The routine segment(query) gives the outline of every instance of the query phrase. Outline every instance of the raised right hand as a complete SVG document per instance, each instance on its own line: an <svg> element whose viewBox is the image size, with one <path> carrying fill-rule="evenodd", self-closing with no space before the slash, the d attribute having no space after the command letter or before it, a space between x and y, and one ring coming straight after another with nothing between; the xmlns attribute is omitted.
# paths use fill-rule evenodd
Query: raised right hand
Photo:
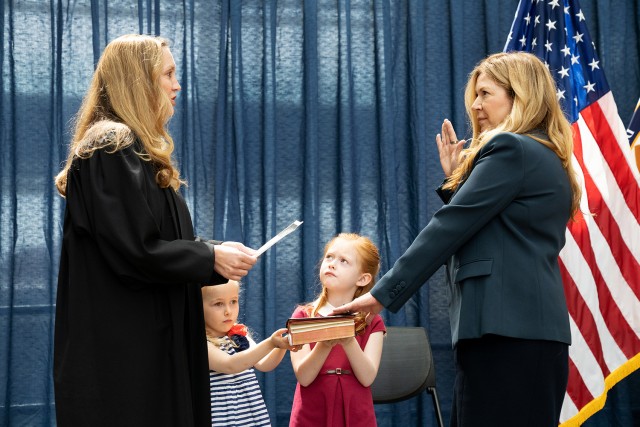
<svg viewBox="0 0 640 427"><path fill-rule="evenodd" d="M440 162L444 173L447 178L451 175L458 165L460 153L464 147L465 140L458 140L454 129L451 123L448 119L444 119L442 126L442 133L437 134L436 141L439 153Z"/></svg>

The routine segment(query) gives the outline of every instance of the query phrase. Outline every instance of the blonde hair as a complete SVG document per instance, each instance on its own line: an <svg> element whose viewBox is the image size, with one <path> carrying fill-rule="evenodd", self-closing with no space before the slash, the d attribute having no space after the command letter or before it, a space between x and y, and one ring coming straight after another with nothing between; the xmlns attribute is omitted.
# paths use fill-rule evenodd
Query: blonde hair
<svg viewBox="0 0 640 427"><path fill-rule="evenodd" d="M117 38L107 45L96 67L90 86L74 119L75 129L65 166L55 179L56 186L62 197L66 195L67 176L74 158L90 158L96 150L110 146L110 152L115 152L133 143L137 137L140 141L144 151L138 154L143 160L151 162L156 168L156 183L162 188L172 187L175 191L184 183L180 178L178 169L174 165L171 155L174 149L174 143L166 128L166 123L173 111L170 99L158 83L163 71L163 49L169 47L169 42L164 38L145 35L129 34Z"/></svg>
<svg viewBox="0 0 640 427"><path fill-rule="evenodd" d="M231 345L234 347L239 347L236 343L230 340L225 337L215 337L206 332L206 340L212 344L217 347L221 347L223 345ZM208 286L202 286L201 291L204 305L206 297L210 292L208 292L216 287L221 286L228 284L235 284L238 288L238 296L240 296L241 290L240 282L233 280L228 280L228 282L223 284ZM249 332L247 327L247 336L249 336ZM238 324L236 323L234 326Z"/></svg>
<svg viewBox="0 0 640 427"><path fill-rule="evenodd" d="M569 179L572 193L571 213L575 214L579 209L581 189L572 165L573 135L571 126L564 114L556 97L556 85L548 69L535 55L523 52L495 53L482 60L471 72L465 91L465 107L472 126L473 136L469 147L462 151L459 164L444 185L443 189L454 189L470 174L475 158L482 147L498 133L510 132L529 136L552 150L560 159ZM484 74L507 91L513 102L511 111L502 122L494 128L482 132L475 112L472 107L476 97L475 87L480 74ZM539 130L544 131L548 137L547 141L534 133Z"/></svg>
<svg viewBox="0 0 640 427"><path fill-rule="evenodd" d="M371 280L366 286L358 286L354 294L354 299L370 291L375 285L380 268L380 257L378 249L374 243L368 238L354 233L340 233L329 241L324 247L323 258L331 246L336 240L340 239L352 242L358 255L358 262L361 273L367 273L371 275ZM319 308L326 304L328 300L328 290L323 286L322 290L315 303L315 307L309 309L310 316L317 316ZM365 318L367 313L358 313L356 316L356 332L359 332L366 327Z"/></svg>

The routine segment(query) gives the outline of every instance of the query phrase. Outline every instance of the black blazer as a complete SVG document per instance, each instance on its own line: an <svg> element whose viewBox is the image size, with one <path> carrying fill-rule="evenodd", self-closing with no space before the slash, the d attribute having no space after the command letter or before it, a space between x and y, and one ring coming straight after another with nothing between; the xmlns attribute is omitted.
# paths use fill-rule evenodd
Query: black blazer
<svg viewBox="0 0 640 427"><path fill-rule="evenodd" d="M451 292L450 315L453 345L460 339L480 337L486 333L529 339L547 339L571 344L568 314L558 263L558 255L565 242L565 228L570 217L571 197L570 182L555 152L529 137L510 133L502 133L490 140L477 155L471 173L453 194L441 193L448 203L439 210L406 251L372 289L371 294L387 308L395 312L447 261Z"/></svg>

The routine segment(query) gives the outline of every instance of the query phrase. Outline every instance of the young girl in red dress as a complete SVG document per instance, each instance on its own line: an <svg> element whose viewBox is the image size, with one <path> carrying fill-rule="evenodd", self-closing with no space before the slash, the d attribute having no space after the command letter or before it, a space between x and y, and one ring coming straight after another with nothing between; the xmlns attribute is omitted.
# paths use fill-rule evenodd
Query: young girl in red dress
<svg viewBox="0 0 640 427"><path fill-rule="evenodd" d="M289 426L376 426L376 420L370 387L376 376L381 356L385 327L381 317L377 314L367 325L364 315L357 314L356 319L356 337L306 344L297 353L291 353L291 360L298 383L296 387ZM367 292L373 287L380 267L380 256L377 248L368 238L355 234L341 233L326 244L319 274L323 290L314 302L297 308L291 317L308 317L325 316L336 307L342 305Z"/></svg>

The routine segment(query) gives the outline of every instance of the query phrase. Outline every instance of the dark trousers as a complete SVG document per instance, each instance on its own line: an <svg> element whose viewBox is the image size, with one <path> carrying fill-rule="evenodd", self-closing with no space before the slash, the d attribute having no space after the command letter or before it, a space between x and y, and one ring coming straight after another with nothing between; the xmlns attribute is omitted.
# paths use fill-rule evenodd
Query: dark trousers
<svg viewBox="0 0 640 427"><path fill-rule="evenodd" d="M456 369L451 423L451 427L557 427L568 380L568 344L553 341L521 339L492 335L488 335L481 338L461 340L457 343L454 353Z"/></svg>

